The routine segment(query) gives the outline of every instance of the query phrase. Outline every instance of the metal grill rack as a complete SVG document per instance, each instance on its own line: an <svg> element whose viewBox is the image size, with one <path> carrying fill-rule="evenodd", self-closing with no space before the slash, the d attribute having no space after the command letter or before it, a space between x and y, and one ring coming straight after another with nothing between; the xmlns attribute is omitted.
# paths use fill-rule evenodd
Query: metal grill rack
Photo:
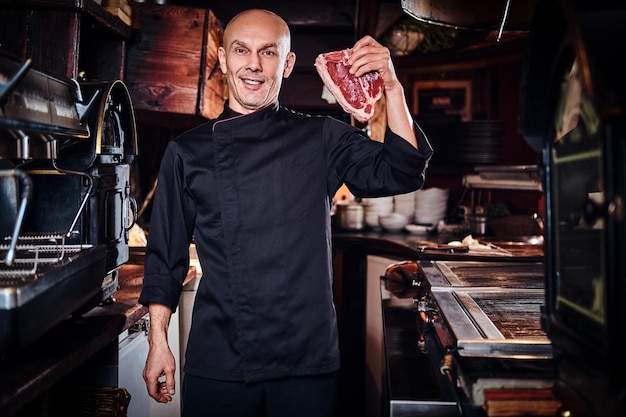
<svg viewBox="0 0 626 417"><path fill-rule="evenodd" d="M0 286L15 284L15 280L24 281L32 281L37 279L37 273L40 265L56 264L68 256L93 247L93 245L87 244L66 244L66 232L48 232L42 233L24 234L19 237L15 246L16 253L12 265L0 264ZM10 248L10 243L0 244L0 252L4 255ZM10 242L12 237L6 237L5 241ZM5 282L5 278L12 282Z"/></svg>

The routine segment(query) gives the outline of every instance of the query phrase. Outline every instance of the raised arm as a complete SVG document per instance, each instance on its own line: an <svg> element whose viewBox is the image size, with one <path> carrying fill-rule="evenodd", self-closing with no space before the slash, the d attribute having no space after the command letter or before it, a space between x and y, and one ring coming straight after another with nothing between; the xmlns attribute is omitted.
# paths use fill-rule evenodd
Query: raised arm
<svg viewBox="0 0 626 417"><path fill-rule="evenodd" d="M352 54L348 62L352 65L350 72L356 76L360 76L371 71L377 71L384 80L387 118L388 127L396 134L417 148L417 141L414 130L413 119L407 104L404 89L397 77L389 49L383 46L370 36L365 36L356 42L352 49Z"/></svg>

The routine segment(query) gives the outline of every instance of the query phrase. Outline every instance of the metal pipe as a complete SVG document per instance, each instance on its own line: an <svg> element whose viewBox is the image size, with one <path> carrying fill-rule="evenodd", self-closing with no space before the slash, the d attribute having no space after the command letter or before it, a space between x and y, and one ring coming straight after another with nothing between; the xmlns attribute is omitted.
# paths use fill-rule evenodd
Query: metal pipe
<svg viewBox="0 0 626 417"><path fill-rule="evenodd" d="M497 41L499 42L500 40L508 17L510 4L510 0L507 0L505 6L504 12L499 29L497 37Z"/></svg>
<svg viewBox="0 0 626 417"><path fill-rule="evenodd" d="M77 175L83 177L87 182L88 187L80 205L71 224L66 232L65 237L68 238L72 236L74 228L84 210L85 206L89 199L93 188L94 181L91 175L87 173L81 171L69 170L61 168L57 165L57 160L52 160L54 168L60 172L73 175Z"/></svg>
<svg viewBox="0 0 626 417"><path fill-rule="evenodd" d="M0 171L0 176L8 177L12 176L18 180L20 184L20 189L21 199L12 235L9 244L9 248L5 257L5 264L11 266L14 260L16 247L19 237L27 205L31 195L32 182L29 176L20 170L14 169L10 170Z"/></svg>

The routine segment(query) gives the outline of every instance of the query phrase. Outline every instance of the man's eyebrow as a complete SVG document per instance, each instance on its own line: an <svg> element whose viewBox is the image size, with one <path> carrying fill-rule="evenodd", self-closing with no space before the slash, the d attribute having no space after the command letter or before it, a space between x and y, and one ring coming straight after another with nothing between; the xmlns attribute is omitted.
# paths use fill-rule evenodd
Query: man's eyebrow
<svg viewBox="0 0 626 417"><path fill-rule="evenodd" d="M233 40L230 44L229 46L231 47L240 46L246 46L245 43L242 42L237 40Z"/></svg>
<svg viewBox="0 0 626 417"><path fill-rule="evenodd" d="M234 40L230 45L231 47L240 46L250 49L248 45L244 42L239 40ZM260 50L271 48L277 48L278 44L274 42L272 42L264 45L259 48Z"/></svg>

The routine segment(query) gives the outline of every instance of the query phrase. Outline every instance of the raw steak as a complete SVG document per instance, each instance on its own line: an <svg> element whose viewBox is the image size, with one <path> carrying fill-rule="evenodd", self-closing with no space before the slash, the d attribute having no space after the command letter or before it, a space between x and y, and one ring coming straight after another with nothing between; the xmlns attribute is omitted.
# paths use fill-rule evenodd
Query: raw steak
<svg viewBox="0 0 626 417"><path fill-rule="evenodd" d="M350 49L336 51L321 54L316 58L315 66L323 82L344 110L362 123L366 122L374 115L374 105L382 96L384 89L384 83L379 73L374 71L357 77L349 73L348 59L351 53Z"/></svg>

